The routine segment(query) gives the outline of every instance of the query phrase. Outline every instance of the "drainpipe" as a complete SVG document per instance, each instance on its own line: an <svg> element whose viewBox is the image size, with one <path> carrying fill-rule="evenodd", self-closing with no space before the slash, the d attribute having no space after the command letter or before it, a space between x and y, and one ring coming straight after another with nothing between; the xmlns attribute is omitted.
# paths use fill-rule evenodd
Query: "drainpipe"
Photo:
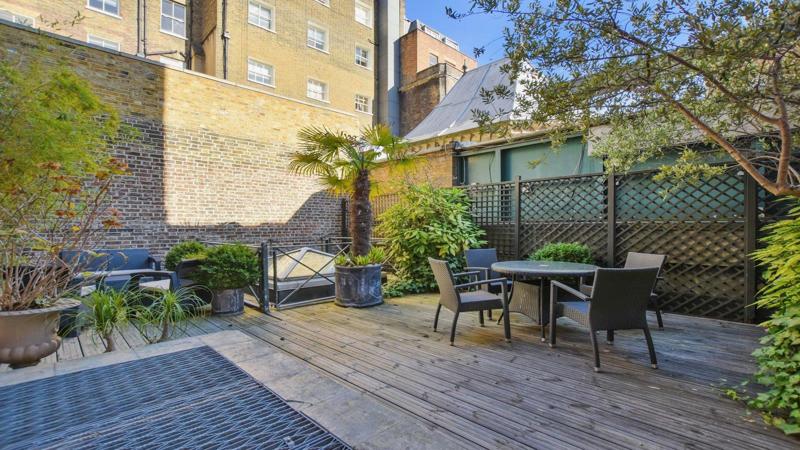
<svg viewBox="0 0 800 450"><path fill-rule="evenodd" d="M141 50L141 0L137 0L137 13L136 17L137 35L137 45L136 54L139 55L142 53Z"/></svg>
<svg viewBox="0 0 800 450"><path fill-rule="evenodd" d="M223 43L223 79L228 79L228 42L230 38L229 33L227 29L227 0L222 0L222 35L221 35Z"/></svg>
<svg viewBox="0 0 800 450"><path fill-rule="evenodd" d="M146 58L147 52L147 0L142 0L142 41L141 39L142 45L142 53Z"/></svg>

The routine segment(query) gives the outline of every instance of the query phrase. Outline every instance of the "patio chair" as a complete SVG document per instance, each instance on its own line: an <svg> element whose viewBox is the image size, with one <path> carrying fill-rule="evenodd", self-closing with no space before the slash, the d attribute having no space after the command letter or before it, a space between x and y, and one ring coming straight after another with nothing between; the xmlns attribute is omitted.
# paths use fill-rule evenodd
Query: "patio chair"
<svg viewBox="0 0 800 450"><path fill-rule="evenodd" d="M598 268L595 273L593 287L589 295L557 281L551 281L551 293L550 346L555 347L556 337L555 308L559 290L566 292L580 300L576 301L558 302L562 309L563 315L589 328L594 355L594 370L599 372L600 364L596 332L600 330L607 330L609 342L613 342L614 330L641 329L645 334L652 367L657 369L657 361L653 343L646 319L646 312L653 286L658 275L658 267L645 268L628 269Z"/></svg>
<svg viewBox="0 0 800 450"><path fill-rule="evenodd" d="M478 277L479 271L466 272L453 274L446 261L428 258L440 291L440 299L436 311L433 328L436 332L440 311L443 306L452 311L454 315L450 337L450 345L454 344L455 333L459 314L463 312L478 312L480 324L484 326L483 311L491 309L502 309L504 313L504 333L506 341L510 343L510 325L507 312L508 304L508 295L506 283L500 283L501 291L501 297L485 290L464 291L471 288L490 285L492 283L504 281L504 278L479 280L456 284L454 280L459 277Z"/></svg>
<svg viewBox="0 0 800 450"><path fill-rule="evenodd" d="M659 296L655 291L655 287L659 280L663 280L662 272L667 260L667 255L632 252L628 252L624 266L624 268L651 268L655 267L659 269L659 274L653 287L650 297L650 303L655 310L659 329L664 329L660 303ZM592 292L592 286L584 283L582 278L580 289L584 294L591 296Z"/></svg>
<svg viewBox="0 0 800 450"><path fill-rule="evenodd" d="M491 265L498 261L497 252L495 248L488 248L486 249L469 249L465 251L465 256L467 267L465 267L465 271L480 271L478 280L499 279L505 277L491 270ZM499 295L502 291L502 281L489 284L486 290L491 293ZM505 282L507 290L511 291L512 283L511 279L506 279ZM488 309L488 317L492 320L492 311Z"/></svg>

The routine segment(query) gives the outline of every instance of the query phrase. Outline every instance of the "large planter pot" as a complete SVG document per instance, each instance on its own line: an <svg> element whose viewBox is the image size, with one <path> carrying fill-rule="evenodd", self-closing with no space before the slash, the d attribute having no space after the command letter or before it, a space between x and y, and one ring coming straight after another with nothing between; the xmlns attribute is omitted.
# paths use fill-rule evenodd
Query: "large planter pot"
<svg viewBox="0 0 800 450"><path fill-rule="evenodd" d="M335 303L340 306L349 307L366 307L378 305L383 303L381 280L381 264L363 266L335 266Z"/></svg>
<svg viewBox="0 0 800 450"><path fill-rule="evenodd" d="M8 363L13 369L37 364L42 358L55 352L61 344L61 339L57 334L59 326L59 317L62 310L76 307L81 303L76 300L62 299L51 307L16 311L0 311L0 363Z"/></svg>
<svg viewBox="0 0 800 450"><path fill-rule="evenodd" d="M227 289L223 290L214 291L212 301L212 313L218 315L235 315L242 314L244 310L244 294L242 289Z"/></svg>

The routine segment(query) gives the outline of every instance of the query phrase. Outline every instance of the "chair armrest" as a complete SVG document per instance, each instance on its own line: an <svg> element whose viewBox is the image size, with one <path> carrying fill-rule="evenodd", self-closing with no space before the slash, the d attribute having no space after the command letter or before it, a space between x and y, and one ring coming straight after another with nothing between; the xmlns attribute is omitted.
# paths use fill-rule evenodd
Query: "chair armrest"
<svg viewBox="0 0 800 450"><path fill-rule="evenodd" d="M157 270L161 270L161 261L149 255L148 260L148 261L152 269Z"/></svg>
<svg viewBox="0 0 800 450"><path fill-rule="evenodd" d="M466 283L458 284L453 287L459 289L467 288L472 287L479 286L496 282L501 283L501 287L505 290L505 286L508 279L502 278L496 278L494 279L482 280Z"/></svg>
<svg viewBox="0 0 800 450"><path fill-rule="evenodd" d="M466 272L455 273L453 274L453 278L461 277L464 276L468 277L471 276L478 275L481 273L478 271L464 271Z"/></svg>
<svg viewBox="0 0 800 450"><path fill-rule="evenodd" d="M553 280L551 282L551 289L557 288L565 291L577 297L582 300L586 301L590 301L591 297L586 295L583 293L563 283Z"/></svg>
<svg viewBox="0 0 800 450"><path fill-rule="evenodd" d="M465 267L465 270L470 271L478 271L483 272L483 279L488 279L489 277L489 271L490 269L486 267Z"/></svg>

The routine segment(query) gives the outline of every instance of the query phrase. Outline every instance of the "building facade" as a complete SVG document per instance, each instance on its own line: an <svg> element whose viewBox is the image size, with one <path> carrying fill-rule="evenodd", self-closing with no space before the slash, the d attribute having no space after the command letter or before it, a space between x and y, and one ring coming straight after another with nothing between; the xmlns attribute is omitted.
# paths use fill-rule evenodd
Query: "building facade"
<svg viewBox="0 0 800 450"><path fill-rule="evenodd" d="M401 58L400 79L400 107L403 112L400 117L400 134L405 135L420 123L442 100L464 73L477 67L477 61L462 52L457 42L419 21L415 20L407 22L407 31L399 40Z"/></svg>
<svg viewBox="0 0 800 450"><path fill-rule="evenodd" d="M372 121L390 122L389 115L397 122L398 111L387 108L389 91L396 83L396 66L379 70L378 63L398 62L394 55L380 55L376 42L383 40L393 45L399 37L405 0L300 0L288 1L266 0L0 0L0 18L65 36L104 48L145 57L173 67L195 71L293 99L370 117L380 109L384 112ZM376 21L393 14L398 23L393 27L380 26ZM388 73L381 83L377 73ZM380 48L385 53L392 53L386 48Z"/></svg>

